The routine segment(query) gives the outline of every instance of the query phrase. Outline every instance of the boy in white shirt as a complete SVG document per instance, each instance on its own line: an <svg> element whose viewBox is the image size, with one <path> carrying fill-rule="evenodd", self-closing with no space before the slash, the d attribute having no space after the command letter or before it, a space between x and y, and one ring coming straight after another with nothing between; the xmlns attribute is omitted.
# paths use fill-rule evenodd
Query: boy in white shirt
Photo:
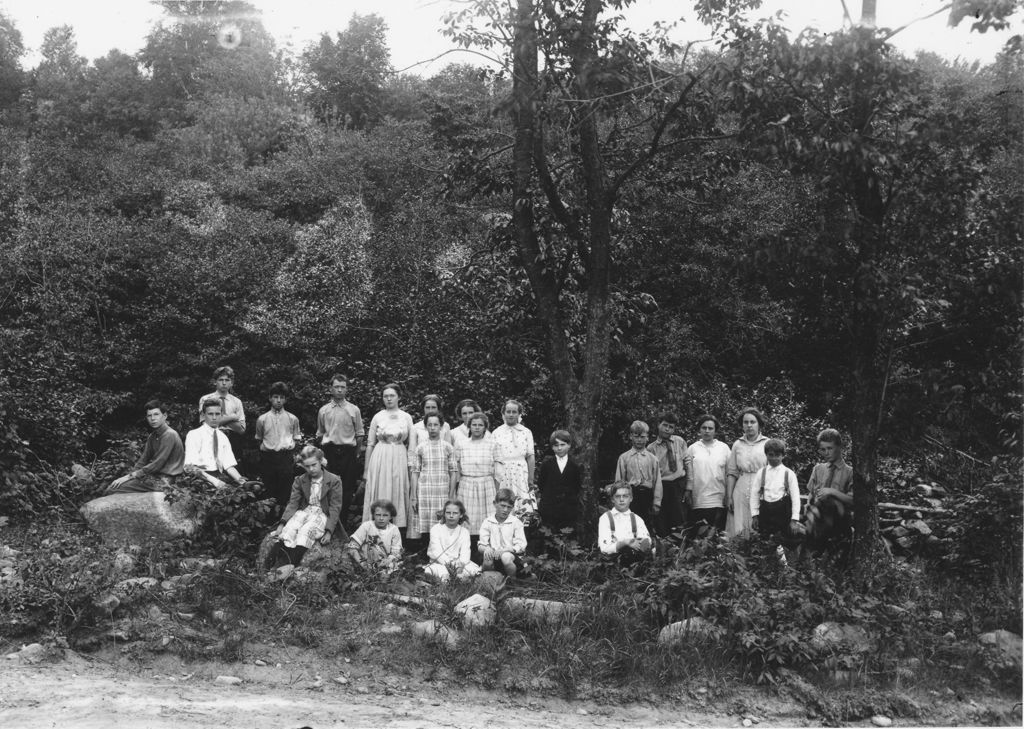
<svg viewBox="0 0 1024 729"><path fill-rule="evenodd" d="M493 502L495 509L494 514L485 518L480 527L478 548L483 558L483 570L491 570L498 566L508 577L525 576L527 569L522 559L527 544L523 522L512 514L516 499L515 495L509 488L499 488Z"/></svg>
<svg viewBox="0 0 1024 729"><path fill-rule="evenodd" d="M792 470L781 464L786 450L785 442L772 438L764 444L764 453L769 463L757 474L754 486L751 490L749 503L753 529L766 536L781 533L785 536L792 535L800 517L800 498L796 475Z"/></svg>
<svg viewBox="0 0 1024 729"><path fill-rule="evenodd" d="M651 538L645 522L629 509L632 499L632 487L625 483L618 483L613 486L612 493L613 508L599 517L598 530L598 542L600 550L603 554L614 558L620 566L628 567L647 558L651 549Z"/></svg>

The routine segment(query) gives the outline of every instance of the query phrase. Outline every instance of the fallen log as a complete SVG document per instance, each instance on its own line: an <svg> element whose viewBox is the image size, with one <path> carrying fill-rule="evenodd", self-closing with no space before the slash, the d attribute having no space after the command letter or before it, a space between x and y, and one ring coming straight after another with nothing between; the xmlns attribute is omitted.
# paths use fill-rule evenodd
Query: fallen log
<svg viewBox="0 0 1024 729"><path fill-rule="evenodd" d="M886 502L881 502L876 505L879 510L917 511L922 513L937 514L951 514L952 512L947 509L898 504Z"/></svg>

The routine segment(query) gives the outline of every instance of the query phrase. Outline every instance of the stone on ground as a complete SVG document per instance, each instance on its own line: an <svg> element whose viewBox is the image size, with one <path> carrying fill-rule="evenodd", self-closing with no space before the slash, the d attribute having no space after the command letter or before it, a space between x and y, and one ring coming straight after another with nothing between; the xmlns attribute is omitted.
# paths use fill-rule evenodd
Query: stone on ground
<svg viewBox="0 0 1024 729"><path fill-rule="evenodd" d="M182 536L190 536L197 530L198 524L189 505L180 501L173 503L166 502L164 492L112 494L87 502L80 511L89 527L100 534L104 541L111 543L127 542L133 544L144 544L151 540L166 541Z"/></svg>
<svg viewBox="0 0 1024 729"><path fill-rule="evenodd" d="M491 600L481 594L474 594L457 604L454 609L455 613L462 615L465 627L484 626L492 624L496 617L496 611Z"/></svg>
<svg viewBox="0 0 1024 729"><path fill-rule="evenodd" d="M1022 636L1007 630L1002 629L981 634L978 639L981 644L986 647L997 657L999 664L1007 668L1020 668L1022 664Z"/></svg>
<svg viewBox="0 0 1024 729"><path fill-rule="evenodd" d="M690 640L703 640L716 637L719 631L713 623L701 617L692 617L685 620L669 624L660 631L658 639L659 644L669 645Z"/></svg>
<svg viewBox="0 0 1024 729"><path fill-rule="evenodd" d="M570 616L579 612L580 608L578 604L527 598L511 597L504 601L504 606L509 612L521 614L535 620L545 622L554 622L564 617Z"/></svg>
<svg viewBox="0 0 1024 729"><path fill-rule="evenodd" d="M410 627L412 634L434 639L434 640L445 643L449 648L453 648L457 647L460 637L459 633L434 620L429 620L413 623Z"/></svg>
<svg viewBox="0 0 1024 729"><path fill-rule="evenodd" d="M856 653L869 652L873 647L873 640L865 629L858 625L842 624L834 622L825 622L815 627L811 640L812 645L819 649L837 649L846 650Z"/></svg>

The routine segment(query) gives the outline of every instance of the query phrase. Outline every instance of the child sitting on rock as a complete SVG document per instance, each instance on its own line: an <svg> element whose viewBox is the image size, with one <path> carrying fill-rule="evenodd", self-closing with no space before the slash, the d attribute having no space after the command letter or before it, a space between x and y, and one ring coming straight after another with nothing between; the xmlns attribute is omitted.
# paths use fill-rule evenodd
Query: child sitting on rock
<svg viewBox="0 0 1024 729"><path fill-rule="evenodd" d="M485 518L481 525L478 548L483 558L483 570L499 569L512 578L518 575L524 576L528 571L522 559L527 544L523 522L511 513L517 500L513 490L506 488L499 488L494 499L495 513Z"/></svg>
<svg viewBox="0 0 1024 729"><path fill-rule="evenodd" d="M402 541L399 529L391 522L398 512L395 506L390 500L380 499L371 504L372 521L364 522L351 536L344 552L343 564L357 571L368 571L388 575L395 571L401 559L402 553Z"/></svg>
<svg viewBox="0 0 1024 729"><path fill-rule="evenodd" d="M300 453L300 464L306 473L296 478L292 486L291 497L282 515L280 524L272 534L278 539L275 549L285 554L292 565L298 565L306 551L318 543L322 545L329 544L335 531L340 528L344 538L344 529L338 524L342 506L342 482L338 476L325 470L326 460L322 451L314 446L306 446Z"/></svg>

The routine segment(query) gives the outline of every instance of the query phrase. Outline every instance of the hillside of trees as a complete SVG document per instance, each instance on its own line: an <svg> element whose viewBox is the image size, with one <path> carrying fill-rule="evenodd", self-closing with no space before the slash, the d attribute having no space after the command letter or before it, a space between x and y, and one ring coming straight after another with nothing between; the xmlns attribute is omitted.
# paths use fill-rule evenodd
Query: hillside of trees
<svg viewBox="0 0 1024 729"><path fill-rule="evenodd" d="M424 393L476 398L494 415L504 397L520 398L539 443L555 426L572 425L595 479L609 476L629 422L672 408L688 423L707 410L728 421L747 403L764 408L773 434L789 439L798 474L813 462L813 435L827 423L851 435L861 484L887 486L901 471L949 477L964 465L1017 456L1021 445L1022 59L1011 47L989 65L968 65L924 53L904 58L872 27L793 37L770 25L743 25L724 3L702 3L715 44L680 48L658 32L627 31L604 15L542 14L528 36L492 37L474 7L449 19L452 40L508 60L500 69L453 63L431 77L392 71L381 18L355 15L342 33L326 34L296 57L283 54L245 2L170 2L138 54L83 58L69 26L48 30L37 66L25 69L22 37L10 18L0 19L0 504L8 514L33 504L31 472L93 458L118 438L139 436L143 402L157 396L175 404L174 422L186 423L215 366L233 365L238 395L255 411L264 408L266 386L282 379L296 392L291 406L308 433L334 370L351 376L350 399L372 415L384 382L399 382L411 411Z"/></svg>

